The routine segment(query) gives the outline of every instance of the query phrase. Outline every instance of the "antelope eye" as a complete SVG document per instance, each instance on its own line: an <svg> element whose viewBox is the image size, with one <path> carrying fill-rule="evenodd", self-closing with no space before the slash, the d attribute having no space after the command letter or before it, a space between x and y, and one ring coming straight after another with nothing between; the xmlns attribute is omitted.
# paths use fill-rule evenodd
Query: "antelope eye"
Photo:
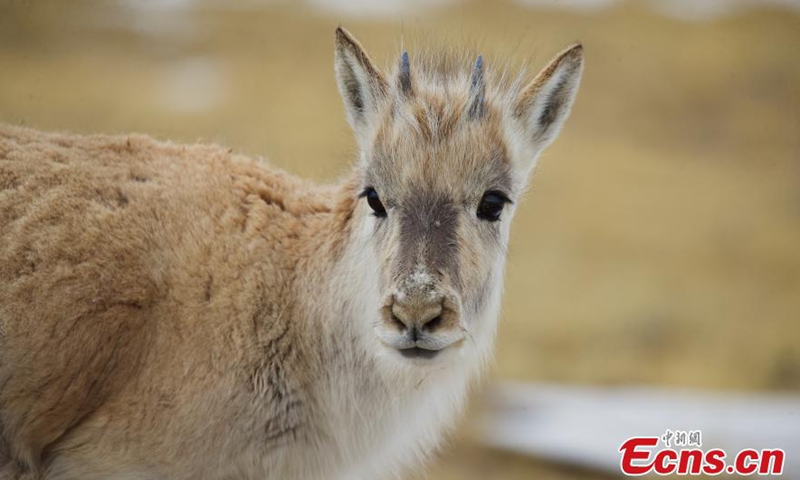
<svg viewBox="0 0 800 480"><path fill-rule="evenodd" d="M505 204L511 202L502 192L496 191L487 191L484 194L477 208L477 217L483 220L493 222L499 220Z"/></svg>
<svg viewBox="0 0 800 480"><path fill-rule="evenodd" d="M369 187L364 190L360 196L365 197L369 206L373 211L374 215L378 217L386 217L386 210L379 197L378 193L377 193L373 187Z"/></svg>

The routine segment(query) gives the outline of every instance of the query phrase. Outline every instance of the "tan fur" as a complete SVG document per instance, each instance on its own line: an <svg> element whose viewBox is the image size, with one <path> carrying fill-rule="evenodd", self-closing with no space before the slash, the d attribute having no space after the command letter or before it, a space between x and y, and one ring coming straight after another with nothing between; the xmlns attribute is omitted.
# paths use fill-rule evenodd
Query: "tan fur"
<svg viewBox="0 0 800 480"><path fill-rule="evenodd" d="M3 127L0 131L0 223L3 227L0 245L0 369L2 434L14 456L34 467L50 448L68 448L82 436L76 426L114 431L110 424L118 423L129 449L163 453L167 460L185 455L202 465L201 459L215 454L218 444L214 435L187 444L181 423L205 422L204 430L222 432L244 421L242 432L261 430L266 443L270 432L269 418L251 423L247 410L280 406L278 397L275 405L250 405L267 385L291 391L310 381L305 361L312 337L298 336L299 320L294 321L292 280L303 271L312 252L334 259L336 240L344 235L353 202L345 184L340 192L322 190L254 161L215 147L166 145L143 137L83 137L45 134L25 129ZM199 396L206 407L183 403L180 397ZM264 362L283 353L278 371ZM131 462L152 461L152 457L126 460ZM124 441L112 436L102 443ZM203 409L217 406L213 416ZM140 421L138 428L124 426ZM164 409L158 416L152 407Z"/></svg>
<svg viewBox="0 0 800 480"><path fill-rule="evenodd" d="M208 145L174 145L143 136L62 135L0 125L0 479L277 479L374 478L377 475L397 474L429 457L461 408L466 388L489 357L498 310L508 219L492 224L474 218L475 206L487 188L504 188L515 199L525 184L528 162L544 147L520 139L528 128L514 108L520 92L499 81L488 84L485 116L479 122L464 117L469 102L469 68L444 75L420 64L413 70L414 95L401 100L355 40L342 30L337 33L337 70L346 87L364 88L364 80L375 88L363 111L349 110L351 121L362 146L361 160L351 174L337 185L315 186L259 161ZM434 360L406 359L388 344L399 332L395 313L416 322L435 294L443 318L429 334L432 347L443 351ZM407 220L403 231L397 218L402 207L421 201L408 192L423 192L439 204L421 205L422 210L450 212L429 221ZM390 211L385 219L376 219L360 194L366 186L378 188ZM436 237L451 224L451 240ZM364 68L343 81L349 67ZM437 268L443 254L453 259Z"/></svg>

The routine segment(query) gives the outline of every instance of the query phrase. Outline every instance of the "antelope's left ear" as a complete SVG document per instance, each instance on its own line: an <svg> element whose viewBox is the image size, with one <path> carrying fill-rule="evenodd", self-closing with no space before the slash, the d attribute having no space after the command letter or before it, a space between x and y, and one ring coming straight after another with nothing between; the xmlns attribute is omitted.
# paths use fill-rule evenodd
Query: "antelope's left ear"
<svg viewBox="0 0 800 480"><path fill-rule="evenodd" d="M519 117L523 124L524 131L537 154L549 145L555 139L568 116L579 87L583 68L583 45L577 44L560 53L520 94L515 107L515 115Z"/></svg>

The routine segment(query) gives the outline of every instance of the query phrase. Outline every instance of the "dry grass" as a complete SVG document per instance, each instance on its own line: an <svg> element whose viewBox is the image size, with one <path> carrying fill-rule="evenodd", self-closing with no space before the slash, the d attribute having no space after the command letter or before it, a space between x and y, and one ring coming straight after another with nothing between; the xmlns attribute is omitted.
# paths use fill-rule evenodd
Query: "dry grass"
<svg viewBox="0 0 800 480"><path fill-rule="evenodd" d="M800 389L800 61L800 16L778 11L762 11L706 23L682 23L655 16L633 3L595 14L527 10L509 3L477 1L396 22L345 21L380 61L393 62L402 35L411 51L430 40L453 44L467 38L482 45L489 69L493 58L530 59L537 67L562 47L579 38L587 47L586 77L574 114L560 140L546 155L514 227L507 280L507 294L494 375L526 379L602 383L649 383L720 389ZM317 16L298 7L220 12L201 10L182 17L159 38L119 29L119 9L112 4L81 2L13 2L0 5L0 120L48 129L118 132L135 130L181 141L203 139L225 143L247 153L268 156L275 164L318 179L332 179L346 168L353 146L332 77L333 29L340 19ZM509 478L587 478L591 476L475 448L460 435L444 460L426 479ZM182 112L174 100L186 87L182 82L198 76L205 78L207 97L218 100L207 110Z"/></svg>

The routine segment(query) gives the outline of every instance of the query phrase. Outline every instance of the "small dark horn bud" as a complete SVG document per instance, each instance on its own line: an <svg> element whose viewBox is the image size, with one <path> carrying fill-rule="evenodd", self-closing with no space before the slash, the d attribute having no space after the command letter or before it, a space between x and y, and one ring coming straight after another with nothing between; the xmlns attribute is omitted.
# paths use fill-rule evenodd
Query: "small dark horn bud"
<svg viewBox="0 0 800 480"><path fill-rule="evenodd" d="M483 61L482 56L478 56L472 74L470 84L470 100L469 100L467 113L469 118L476 119L483 117L485 113L485 106L484 102L485 92L485 86L483 68Z"/></svg>
<svg viewBox="0 0 800 480"><path fill-rule="evenodd" d="M408 53L404 51L401 56L400 66L399 73L399 82L400 90L406 95L411 95L413 92L411 81L410 69Z"/></svg>

